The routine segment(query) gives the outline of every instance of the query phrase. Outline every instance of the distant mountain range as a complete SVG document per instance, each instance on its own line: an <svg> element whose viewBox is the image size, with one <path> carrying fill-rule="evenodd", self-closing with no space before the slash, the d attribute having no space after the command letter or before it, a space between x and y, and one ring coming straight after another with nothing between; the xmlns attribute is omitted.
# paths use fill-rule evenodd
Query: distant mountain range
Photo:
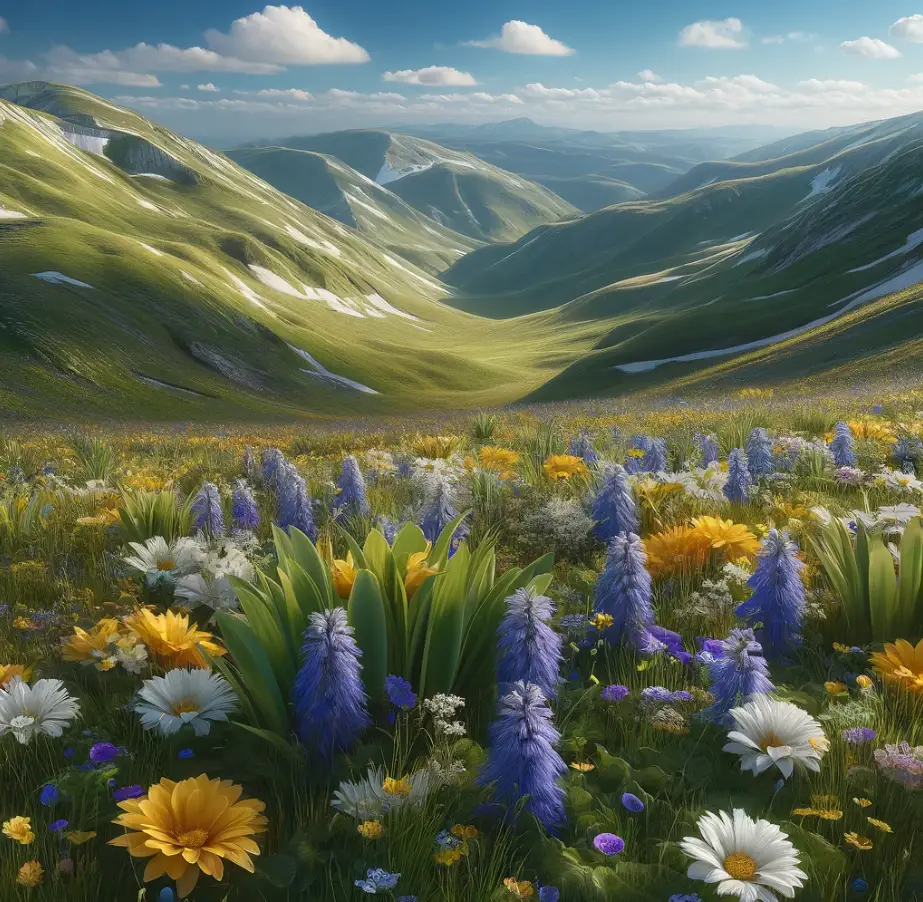
<svg viewBox="0 0 923 902"><path fill-rule="evenodd" d="M78 88L35 82L0 87L0 400L8 417L287 418L307 412L336 415L651 391L677 393L722 384L853 378L918 368L923 323L923 115L780 138L754 148L745 132L575 133L518 121L425 138L370 129L296 138L218 153ZM556 177L573 199L594 189L629 198L585 215L542 183Z"/></svg>

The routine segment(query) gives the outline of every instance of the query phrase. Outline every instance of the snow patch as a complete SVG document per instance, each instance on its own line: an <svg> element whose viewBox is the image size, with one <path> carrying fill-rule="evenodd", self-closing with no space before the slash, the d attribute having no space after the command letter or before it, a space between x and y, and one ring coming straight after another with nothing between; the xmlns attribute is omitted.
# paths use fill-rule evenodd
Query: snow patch
<svg viewBox="0 0 923 902"><path fill-rule="evenodd" d="M0 207L0 219L21 219L28 218L28 215L19 211L7 209L1 206Z"/></svg>
<svg viewBox="0 0 923 902"><path fill-rule="evenodd" d="M360 392L370 394L380 394L376 390L348 378L332 373L323 366L307 352L290 344L291 349L310 365L311 370L301 369L307 374L336 386L341 385L352 388Z"/></svg>
<svg viewBox="0 0 923 902"><path fill-rule="evenodd" d="M838 166L832 169L827 168L811 180L811 192L798 203L804 203L810 199L827 193L835 187L835 182L842 168Z"/></svg>
<svg viewBox="0 0 923 902"><path fill-rule="evenodd" d="M142 242L138 242L142 248L157 256L162 257L166 255L161 251L153 247Z"/></svg>
<svg viewBox="0 0 923 902"><path fill-rule="evenodd" d="M252 264L248 268L252 271L258 280L268 287L287 295L304 299L304 295L282 278L266 268Z"/></svg>
<svg viewBox="0 0 923 902"><path fill-rule="evenodd" d="M152 173L136 173L131 176L137 178L149 178L161 180L166 181L170 181L172 180L162 174Z"/></svg>
<svg viewBox="0 0 923 902"><path fill-rule="evenodd" d="M341 250L335 245L325 240L317 241L309 237L294 226L288 225L285 230L290 236L303 245L328 253L337 258L342 256Z"/></svg>
<svg viewBox="0 0 923 902"><path fill-rule="evenodd" d="M85 282L66 276L59 272L55 271L48 271L44 272L31 274L35 277L52 284L68 284L78 287L93 289L93 286Z"/></svg>
<svg viewBox="0 0 923 902"><path fill-rule="evenodd" d="M734 265L739 266L745 263L761 259L769 254L769 249L756 249L746 254L737 261Z"/></svg>
<svg viewBox="0 0 923 902"><path fill-rule="evenodd" d="M392 305L377 293L366 295L366 298L371 305L383 313L387 313L416 322L422 321L418 317L400 310Z"/></svg>
<svg viewBox="0 0 923 902"><path fill-rule="evenodd" d="M181 275L190 282L196 285L201 287L202 283L198 279L192 275L184 271L181 271Z"/></svg>
<svg viewBox="0 0 923 902"><path fill-rule="evenodd" d="M235 275L222 266L224 272L243 296L254 304L262 309L267 310L262 298L255 293L250 287Z"/></svg>
<svg viewBox="0 0 923 902"><path fill-rule="evenodd" d="M139 205L144 208L157 212L162 212L159 207L143 199L137 198L136 199Z"/></svg>
<svg viewBox="0 0 923 902"><path fill-rule="evenodd" d="M425 171L431 168L437 161L433 160L420 164L410 164L399 167L395 169L391 167L390 163L386 158L375 180L378 185L385 185L414 174Z"/></svg>
<svg viewBox="0 0 923 902"><path fill-rule="evenodd" d="M170 390L193 396L204 397L202 393L189 389L183 388L149 377L136 373L136 377L141 381L156 387Z"/></svg>
<svg viewBox="0 0 923 902"><path fill-rule="evenodd" d="M874 267L885 261L905 254L923 244L923 228L910 234L902 247L872 262L856 268L847 271L848 274L865 271Z"/></svg>

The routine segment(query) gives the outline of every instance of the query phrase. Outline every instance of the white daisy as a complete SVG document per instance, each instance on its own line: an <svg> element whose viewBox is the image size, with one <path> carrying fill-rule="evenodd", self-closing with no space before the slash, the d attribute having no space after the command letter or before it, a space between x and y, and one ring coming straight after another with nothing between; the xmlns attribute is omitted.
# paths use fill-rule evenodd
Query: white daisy
<svg viewBox="0 0 923 902"><path fill-rule="evenodd" d="M134 550L135 555L124 558L125 563L142 573L158 575L168 573L183 575L190 573L197 569L201 556L201 548L192 538L183 537L170 544L162 536L156 536L149 539L143 544L133 542L128 544Z"/></svg>
<svg viewBox="0 0 923 902"><path fill-rule="evenodd" d="M907 493L914 492L923 492L923 483L913 474L904 473L900 471L886 468L883 468L876 478L888 488Z"/></svg>
<svg viewBox="0 0 923 902"><path fill-rule="evenodd" d="M792 898L808 877L798 866L800 862L796 849L779 827L765 820L753 820L742 809L735 809L732 816L725 812L718 814L707 812L697 823L702 838L686 837L678 845L693 860L688 869L688 878L716 884L718 896L733 895L745 902L779 902L774 890L786 898Z"/></svg>
<svg viewBox="0 0 923 902"><path fill-rule="evenodd" d="M190 724L197 736L208 735L213 721L227 721L227 715L236 708L236 697L230 685L220 676L204 669L173 669L163 677L156 677L145 681L133 706L134 710L141 715L141 722L145 729L155 729L165 735L175 734L186 724Z"/></svg>
<svg viewBox="0 0 923 902"><path fill-rule="evenodd" d="M0 689L0 734L10 731L20 743L27 744L36 733L41 732L52 737L59 737L75 718L79 710L79 705L69 694L61 681L57 679L41 679L30 687L20 676L16 676L10 683Z"/></svg>
<svg viewBox="0 0 923 902"><path fill-rule="evenodd" d="M192 608L202 605L209 607L216 611L223 610L238 609L239 603L235 590L226 576L208 580L200 573L179 577L174 593L177 598L183 599L187 607Z"/></svg>
<svg viewBox="0 0 923 902"><path fill-rule="evenodd" d="M383 787L386 774L382 768L370 767L365 778L356 782L350 781L341 782L331 802L332 807L359 820L379 819L389 811L402 807L406 804L418 805L422 802L433 787L434 775L428 770L417 771L409 777L410 789L408 793L386 793Z"/></svg>
<svg viewBox="0 0 923 902"><path fill-rule="evenodd" d="M775 765L787 779L796 767L816 771L820 771L820 760L829 748L829 744L818 721L794 704L759 695L749 702L729 711L736 727L728 733L728 741L723 750L740 755L742 770L758 775Z"/></svg>
<svg viewBox="0 0 923 902"><path fill-rule="evenodd" d="M148 663L148 654L146 646L139 642L139 643L118 648L116 655L117 660L127 672L136 675L141 673Z"/></svg>

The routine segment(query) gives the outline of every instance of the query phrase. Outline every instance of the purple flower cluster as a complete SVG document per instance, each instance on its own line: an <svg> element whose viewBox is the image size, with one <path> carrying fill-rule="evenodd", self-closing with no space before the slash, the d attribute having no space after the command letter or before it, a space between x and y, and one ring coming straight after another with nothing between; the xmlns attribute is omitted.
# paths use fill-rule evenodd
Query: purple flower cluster
<svg viewBox="0 0 923 902"><path fill-rule="evenodd" d="M837 468L855 468L857 464L857 458L855 448L855 442L849 425L844 422L839 422L835 425L834 436L831 442L829 448Z"/></svg>
<svg viewBox="0 0 923 902"><path fill-rule="evenodd" d="M680 690L672 691L661 686L653 686L644 688L641 692L641 700L644 705L659 704L667 704L687 702L691 701L693 697L691 693L685 690Z"/></svg>
<svg viewBox="0 0 923 902"><path fill-rule="evenodd" d="M629 687L618 684L614 684L605 687L601 693L602 699L609 702L617 702L627 697L630 693Z"/></svg>
<svg viewBox="0 0 923 902"><path fill-rule="evenodd" d="M582 458L587 465L592 465L598 462L599 458L599 454L595 449L587 432L582 429L577 436L569 442L569 453L573 456Z"/></svg>
<svg viewBox="0 0 923 902"><path fill-rule="evenodd" d="M353 637L353 630L347 623L346 613L342 608L312 613L302 649L303 664L294 681L292 691L295 713L295 728L300 740L329 761L338 752L348 750L371 723L367 710L367 699L361 679L360 651Z"/></svg>
<svg viewBox="0 0 923 902"><path fill-rule="evenodd" d="M861 744L873 741L877 737L877 732L871 728L859 726L843 730L843 739L850 744L855 745Z"/></svg>
<svg viewBox="0 0 923 902"><path fill-rule="evenodd" d="M710 715L724 715L731 708L757 694L771 692L775 688L770 678L768 666L752 629L732 629L727 639L722 641L704 640L700 660L705 659L712 682L711 690L716 702L707 710Z"/></svg>
<svg viewBox="0 0 923 902"><path fill-rule="evenodd" d="M429 498L422 514L420 526L427 541L435 544L443 530L458 516L458 512L454 505L451 484L447 479L441 476L433 475Z"/></svg>
<svg viewBox="0 0 923 902"><path fill-rule="evenodd" d="M908 742L904 741L897 744L887 744L884 750L879 749L874 752L876 764L883 775L912 791L923 789L923 746L911 747Z"/></svg>
<svg viewBox="0 0 923 902"><path fill-rule="evenodd" d="M617 535L638 532L638 517L632 490L628 484L626 471L619 464L607 466L606 473L602 486L592 502L592 516L595 521L594 532L601 541L609 541Z"/></svg>
<svg viewBox="0 0 923 902"><path fill-rule="evenodd" d="M750 431L746 442L745 451L747 459L747 466L750 477L754 479L771 474L773 467L772 443L765 429L757 427Z"/></svg>
<svg viewBox="0 0 923 902"><path fill-rule="evenodd" d="M529 797L525 807L549 830L553 830L564 822L564 790L557 782L567 769L556 747L561 738L552 721L552 713L538 685L519 682L499 701L497 717L489 727L491 746L488 760L477 780L482 785L492 785L494 799L512 809L524 797Z"/></svg>
<svg viewBox="0 0 923 902"><path fill-rule="evenodd" d="M641 451L645 454L641 456L629 453L625 458L624 467L629 474L635 474L641 471L643 467L643 460L646 456L652 445L652 439L644 435L637 435L632 437L629 446L629 451Z"/></svg>
<svg viewBox="0 0 923 902"><path fill-rule="evenodd" d="M654 438L646 452L641 464L641 467L644 472L662 472L668 470L667 449L665 440L660 438Z"/></svg>
<svg viewBox="0 0 923 902"><path fill-rule="evenodd" d="M399 676L395 675L388 675L385 681L387 694L389 699L394 706L406 710L410 710L415 707L417 699L417 695L413 692L411 684L406 680Z"/></svg>
<svg viewBox="0 0 923 902"><path fill-rule="evenodd" d="M560 678L562 636L548 624L555 610L551 599L544 595L533 594L523 587L506 599L506 610L498 629L498 648L497 679L502 688L503 684L523 682L537 685L546 697L554 698Z"/></svg>
<svg viewBox="0 0 923 902"><path fill-rule="evenodd" d="M761 643L769 659L778 659L800 640L806 603L801 573L804 565L797 556L797 548L784 533L772 528L763 542L756 570L747 582L754 594L735 610L737 617L762 624Z"/></svg>
<svg viewBox="0 0 923 902"><path fill-rule="evenodd" d="M611 833L600 833L593 839L593 844L596 849L603 854L610 857L619 854L624 850L625 846L624 840L620 837Z"/></svg>
<svg viewBox="0 0 923 902"><path fill-rule="evenodd" d="M343 461L338 483L339 493L337 504L345 513L366 516L371 512L366 493L366 485L357 460L354 455L347 455Z"/></svg>
<svg viewBox="0 0 923 902"><path fill-rule="evenodd" d="M723 490L724 495L733 503L746 504L749 500L751 481L746 458L742 449L733 449L728 456L728 478Z"/></svg>
<svg viewBox="0 0 923 902"><path fill-rule="evenodd" d="M194 527L211 535L221 535L224 531L224 515L219 490L213 483L205 481L192 503L191 510L194 516Z"/></svg>
<svg viewBox="0 0 923 902"><path fill-rule="evenodd" d="M718 451L719 451L717 439L713 436L708 434L701 434L697 433L695 436L695 442L700 454L702 466L707 467L718 461Z"/></svg>
<svg viewBox="0 0 923 902"><path fill-rule="evenodd" d="M243 479L238 479L233 482L232 497L232 521L234 529L246 531L254 529L259 526L260 519L258 505L250 488Z"/></svg>

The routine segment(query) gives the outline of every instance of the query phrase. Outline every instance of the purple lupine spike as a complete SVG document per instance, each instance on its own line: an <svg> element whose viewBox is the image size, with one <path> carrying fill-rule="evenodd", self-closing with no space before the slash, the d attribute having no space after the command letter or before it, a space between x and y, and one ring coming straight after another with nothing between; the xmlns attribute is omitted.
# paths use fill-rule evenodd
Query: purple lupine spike
<svg viewBox="0 0 923 902"><path fill-rule="evenodd" d="M224 515L219 490L213 483L205 482L194 499L191 508L194 518L194 527L211 535L221 535L224 531Z"/></svg>
<svg viewBox="0 0 923 902"><path fill-rule="evenodd" d="M749 501L750 487L750 478L745 455L741 449L733 449L728 456L728 478L723 490L724 495L733 503L745 504Z"/></svg>
<svg viewBox="0 0 923 902"><path fill-rule="evenodd" d="M295 709L295 728L301 742L329 761L337 753L349 750L371 723L367 708L367 699L361 678L360 650L356 643L344 609L337 608L311 614L302 649L303 664L295 678L292 689L292 697Z"/></svg>
<svg viewBox="0 0 923 902"><path fill-rule="evenodd" d="M259 525L260 519L258 506L252 491L243 479L238 479L233 483L232 502L232 518L234 529L245 531L256 529Z"/></svg>
<svg viewBox="0 0 923 902"><path fill-rule="evenodd" d="M756 427L750 431L746 443L745 450L749 475L753 479L770 474L773 469L773 463L772 442L764 428Z"/></svg>
<svg viewBox="0 0 923 902"><path fill-rule="evenodd" d="M641 468L643 472L662 472L668 470L667 449L665 440L661 438L656 438L651 440L650 448L648 448L642 461Z"/></svg>
<svg viewBox="0 0 923 902"><path fill-rule="evenodd" d="M458 516L458 512L453 503L451 486L448 480L435 473L431 478L429 490L429 498L422 515L420 525L426 539L435 544L439 536L448 524Z"/></svg>
<svg viewBox="0 0 923 902"><path fill-rule="evenodd" d="M634 435L629 443L628 453L625 459L624 468L628 474L635 474L641 472L643 467L642 461L652 446L652 439L644 435ZM639 451L644 453L639 455Z"/></svg>
<svg viewBox="0 0 923 902"><path fill-rule="evenodd" d="M603 483L592 504L592 515L595 522L594 531L597 537L603 541L609 541L616 535L622 533L637 532L639 523L633 493L628 484L625 470L617 464L607 466Z"/></svg>
<svg viewBox="0 0 923 902"><path fill-rule="evenodd" d="M263 483L266 487L279 494L280 486L280 480L285 466L287 462L284 456L280 450L276 448L263 449L261 464L261 476Z"/></svg>
<svg viewBox="0 0 923 902"><path fill-rule="evenodd" d="M747 584L754 590L752 596L735 610L736 616L763 625L758 635L768 658L772 660L780 658L800 640L806 604L804 585L801 578L803 564L797 555L798 548L784 533L772 528L763 542L756 569Z"/></svg>
<svg viewBox="0 0 923 902"><path fill-rule="evenodd" d="M512 809L523 797L528 797L525 807L551 832L564 823L564 791L557 782L567 769L556 747L561 737L553 724L552 713L540 688L533 684L519 682L514 684L510 692L499 700L497 718L490 724L489 733L491 745L488 758L478 778L479 784L492 786L495 801Z"/></svg>
<svg viewBox="0 0 923 902"><path fill-rule="evenodd" d="M708 640L703 645L703 657L711 678L711 692L715 699L714 704L705 710L707 715L720 717L726 714L731 708L750 700L753 695L772 692L775 688L771 680L767 663L762 653L762 647L756 640L753 629L732 629L725 640Z"/></svg>
<svg viewBox="0 0 923 902"><path fill-rule="evenodd" d="M829 447L834 459L834 463L837 468L844 467L853 468L857 466L857 457L855 449L855 441L851 430L848 424L844 422L839 422L835 425L834 436Z"/></svg>
<svg viewBox="0 0 923 902"><path fill-rule="evenodd" d="M366 494L366 485L357 460L354 455L348 455L344 457L338 483L339 493L337 500L337 506L342 508L345 512L365 516L369 514L370 508Z"/></svg>
<svg viewBox="0 0 923 902"><path fill-rule="evenodd" d="M718 442L714 435L706 434L700 434L696 433L695 442L700 452L702 466L707 467L718 461L718 452L719 454Z"/></svg>
<svg viewBox="0 0 923 902"><path fill-rule="evenodd" d="M512 684L521 681L536 684L547 698L554 698L560 678L562 637L548 623L554 612L552 600L544 595L534 594L523 587L506 599L506 610L498 629L498 650L497 679L499 684Z"/></svg>
<svg viewBox="0 0 923 902"><path fill-rule="evenodd" d="M582 458L587 465L593 465L599 461L599 454L595 449L589 436L585 430L581 430L575 438L570 441L569 448L569 453L573 456Z"/></svg>
<svg viewBox="0 0 923 902"><path fill-rule="evenodd" d="M278 525L285 530L294 526L314 541L318 532L315 525L306 483L292 464L285 462L278 477Z"/></svg>

